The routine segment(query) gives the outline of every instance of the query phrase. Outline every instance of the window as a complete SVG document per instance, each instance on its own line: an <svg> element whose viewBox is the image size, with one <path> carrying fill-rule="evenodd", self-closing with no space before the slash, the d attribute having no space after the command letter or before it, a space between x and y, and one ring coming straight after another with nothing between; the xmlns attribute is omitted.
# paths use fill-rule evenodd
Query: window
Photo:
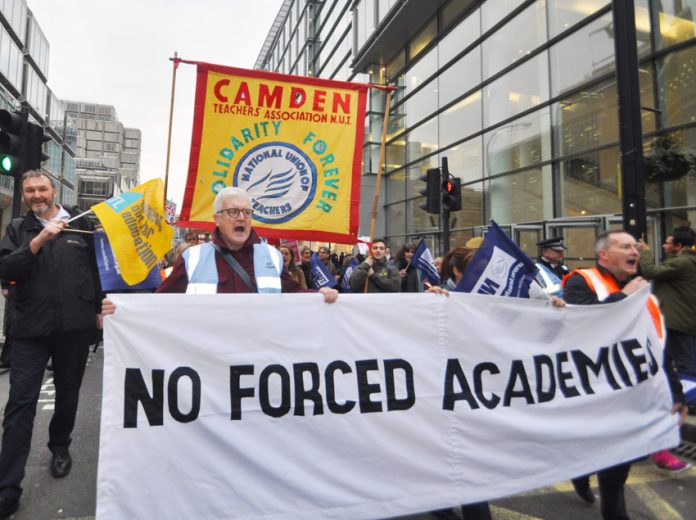
<svg viewBox="0 0 696 520"><path fill-rule="evenodd" d="M430 43L434 39L437 34L437 18L434 18L424 26L413 38L408 45L409 55L409 59L412 60L416 58Z"/></svg>
<svg viewBox="0 0 696 520"><path fill-rule="evenodd" d="M696 97L693 90L696 83L696 47L694 46L669 54L657 62L658 73L657 77L658 93L662 107L665 126L670 126L696 122Z"/></svg>
<svg viewBox="0 0 696 520"><path fill-rule="evenodd" d="M450 31L445 37L438 42L438 62L440 67L444 66L448 62L470 45L480 36L480 10L478 9L473 12L464 20ZM451 3L457 3L462 0L456 0ZM476 50L477 54L481 51Z"/></svg>
<svg viewBox="0 0 696 520"><path fill-rule="evenodd" d="M438 149L438 134L437 117L434 117L407 134L407 161L411 162L431 153Z"/></svg>
<svg viewBox="0 0 696 520"><path fill-rule="evenodd" d="M620 158L618 146L572 158L561 162L560 177L562 212L563 217L572 217L599 214L621 213L621 203L619 198L620 174Z"/></svg>
<svg viewBox="0 0 696 520"><path fill-rule="evenodd" d="M483 3L481 10L482 32L485 33L499 22L506 16L516 8L523 3L524 0L490 0Z"/></svg>
<svg viewBox="0 0 696 520"><path fill-rule="evenodd" d="M612 15L610 12L562 40L551 48L552 92L555 95L574 88L583 83L590 81L594 78L614 71L615 66L614 51L614 39Z"/></svg>
<svg viewBox="0 0 696 520"><path fill-rule="evenodd" d="M440 74L438 84L438 90L440 106L444 106L480 83L481 79L481 69L480 48L475 48L470 52Z"/></svg>
<svg viewBox="0 0 696 520"><path fill-rule="evenodd" d="M483 78L485 79L513 64L518 60L525 57L533 50L546 41L546 19L543 1L534 3L483 42L482 49Z"/></svg>
<svg viewBox="0 0 696 520"><path fill-rule="evenodd" d="M550 126L549 109L546 107L521 119L508 123L489 132L484 137L484 157L485 171L487 176L495 175L503 172L533 165L549 159L551 155L550 138L549 130Z"/></svg>
<svg viewBox="0 0 696 520"><path fill-rule="evenodd" d="M477 92L458 102L438 115L439 127L439 146L442 148L473 133L481 130L481 91Z"/></svg>
<svg viewBox="0 0 696 520"><path fill-rule="evenodd" d="M550 33L549 37L553 37L566 30L602 8L610 4L610 0L585 0L581 1L575 0L547 0L548 4L548 12Z"/></svg>
<svg viewBox="0 0 696 520"><path fill-rule="evenodd" d="M554 132L558 154L565 155L576 153L586 150L618 141L618 116L616 83L612 80L591 87L584 91L563 100L558 104L553 104Z"/></svg>
<svg viewBox="0 0 696 520"><path fill-rule="evenodd" d="M502 177L498 177L490 180L487 195L488 202L487 206L490 210L490 217L500 224L538 221L553 218L553 196L550 165L542 168L534 168Z"/></svg>
<svg viewBox="0 0 696 520"><path fill-rule="evenodd" d="M483 166L482 151L482 136L477 136L446 150L443 150L440 155L448 158L448 168L453 175L461 179L463 184L482 179Z"/></svg>
<svg viewBox="0 0 696 520"><path fill-rule="evenodd" d="M543 52L515 69L509 72L484 88L484 124L488 126L508 118L548 100L548 69L546 52Z"/></svg>
<svg viewBox="0 0 696 520"><path fill-rule="evenodd" d="M659 2L652 2L655 4L654 8L657 12L659 27L659 31L656 31L656 45L658 49L665 48L680 42L695 38L696 36L696 0L663 0Z"/></svg>

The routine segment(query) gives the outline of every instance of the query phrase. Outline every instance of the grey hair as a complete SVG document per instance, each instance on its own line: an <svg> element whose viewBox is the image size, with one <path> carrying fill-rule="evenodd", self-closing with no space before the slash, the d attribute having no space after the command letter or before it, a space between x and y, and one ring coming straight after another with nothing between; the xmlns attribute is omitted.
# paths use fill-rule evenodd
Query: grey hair
<svg viewBox="0 0 696 520"><path fill-rule="evenodd" d="M611 245L612 237L613 235L622 234L628 234L628 232L622 229L614 230L607 231L598 235L594 243L594 251L596 255L601 250L607 251Z"/></svg>
<svg viewBox="0 0 696 520"><path fill-rule="evenodd" d="M39 170L29 170L22 175L22 186L26 179L33 178L44 177L48 179L53 189L57 189L54 181L49 174L46 173Z"/></svg>
<svg viewBox="0 0 696 520"><path fill-rule="evenodd" d="M248 193L244 190L237 187L228 186L221 189L217 194L214 200L213 205L214 213L218 213L222 209L222 205L225 198L235 196L239 196L245 198L251 205L251 198Z"/></svg>

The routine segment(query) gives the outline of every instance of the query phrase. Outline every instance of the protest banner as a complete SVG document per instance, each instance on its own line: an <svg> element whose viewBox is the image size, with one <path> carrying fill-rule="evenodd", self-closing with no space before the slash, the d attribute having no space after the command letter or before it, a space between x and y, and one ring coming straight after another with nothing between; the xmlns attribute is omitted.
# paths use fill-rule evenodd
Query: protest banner
<svg viewBox="0 0 696 520"><path fill-rule="evenodd" d="M105 357L96 518L241 519L367 519L386 518L501 497L552 484L679 444L678 417L670 414L671 396L661 364L660 342L645 306L646 288L617 303L557 309L538 301L454 293L449 298L435 294L343 295L330 306L317 294L235 295L113 295L118 311L105 319ZM306 317L313 317L310 335Z"/></svg>
<svg viewBox="0 0 696 520"><path fill-rule="evenodd" d="M350 243L356 241L360 195L360 182L367 85L235 68L198 62L185 62L197 64L197 85L189 171L179 225L205 229L213 229L212 201L222 187L235 186L245 189L252 198L254 227L259 234L266 237Z"/></svg>
<svg viewBox="0 0 696 520"><path fill-rule="evenodd" d="M163 184L162 179L153 179L127 192L118 195L96 205L91 208L100 220L120 267L120 274L128 285L134 285L143 281L157 264L159 260L172 246L173 229L167 224L164 213Z"/></svg>
<svg viewBox="0 0 696 520"><path fill-rule="evenodd" d="M302 264L302 260L300 252L299 242L296 240L279 239L279 245L286 247L293 252L294 261L295 265L299 266Z"/></svg>

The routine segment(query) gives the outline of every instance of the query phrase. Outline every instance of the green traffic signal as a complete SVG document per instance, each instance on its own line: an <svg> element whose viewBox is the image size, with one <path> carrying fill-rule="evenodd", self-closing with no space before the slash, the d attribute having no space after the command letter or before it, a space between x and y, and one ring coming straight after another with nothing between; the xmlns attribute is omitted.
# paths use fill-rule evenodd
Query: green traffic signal
<svg viewBox="0 0 696 520"><path fill-rule="evenodd" d="M7 110L0 110L0 173L16 176L27 170L21 167L25 155L28 120L28 114L25 112L17 111L11 112Z"/></svg>
<svg viewBox="0 0 696 520"><path fill-rule="evenodd" d="M12 173L14 162L11 156L5 155L0 157L0 170L4 173Z"/></svg>

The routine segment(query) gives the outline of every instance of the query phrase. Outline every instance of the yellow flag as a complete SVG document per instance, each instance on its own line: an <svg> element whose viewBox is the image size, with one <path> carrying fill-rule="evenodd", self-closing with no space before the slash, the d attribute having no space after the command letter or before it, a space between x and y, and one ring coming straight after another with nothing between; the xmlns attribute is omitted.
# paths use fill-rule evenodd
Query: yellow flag
<svg viewBox="0 0 696 520"><path fill-rule="evenodd" d="M103 227L120 268L122 278L131 286L144 280L158 261L171 247L173 231L165 219L164 200L164 188L162 179L153 179L127 192L111 198L91 208L98 217Z"/></svg>

